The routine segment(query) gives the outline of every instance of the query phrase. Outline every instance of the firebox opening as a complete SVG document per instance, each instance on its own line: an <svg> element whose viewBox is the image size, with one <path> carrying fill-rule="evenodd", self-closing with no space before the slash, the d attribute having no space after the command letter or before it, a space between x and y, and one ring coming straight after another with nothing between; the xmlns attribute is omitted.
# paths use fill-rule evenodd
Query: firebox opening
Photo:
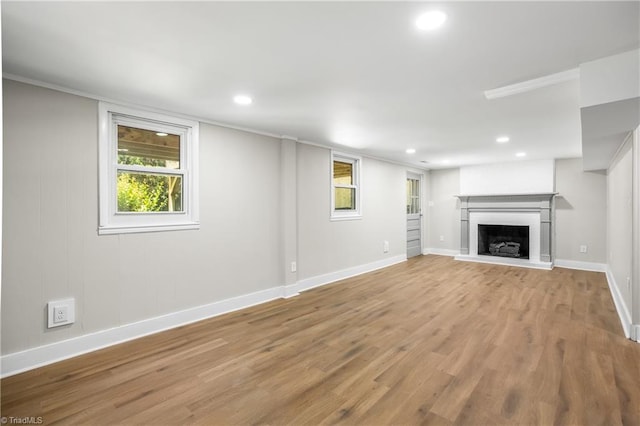
<svg viewBox="0 0 640 426"><path fill-rule="evenodd" d="M478 224L478 255L506 257L525 259L529 259L529 226L495 225L488 225Z"/></svg>

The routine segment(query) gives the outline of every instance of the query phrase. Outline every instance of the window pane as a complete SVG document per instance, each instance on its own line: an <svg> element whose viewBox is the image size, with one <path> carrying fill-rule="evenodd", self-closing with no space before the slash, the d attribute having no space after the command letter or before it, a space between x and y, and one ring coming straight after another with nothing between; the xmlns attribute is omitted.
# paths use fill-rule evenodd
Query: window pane
<svg viewBox="0 0 640 426"><path fill-rule="evenodd" d="M118 171L117 186L118 212L179 212L183 211L182 202L182 176L138 173Z"/></svg>
<svg viewBox="0 0 640 426"><path fill-rule="evenodd" d="M353 164L339 161L333 161L333 178L334 184L349 185L353 185Z"/></svg>
<svg viewBox="0 0 640 426"><path fill-rule="evenodd" d="M356 190L353 188L335 188L335 210L356 210L356 205L355 200Z"/></svg>
<svg viewBox="0 0 640 426"><path fill-rule="evenodd" d="M412 192L412 188L411 179L407 179L406 184L406 202L407 214L411 214Z"/></svg>
<svg viewBox="0 0 640 426"><path fill-rule="evenodd" d="M414 214L418 214L420 210L419 209L419 198L415 197L414 197L412 201L412 206L411 213Z"/></svg>
<svg viewBox="0 0 640 426"><path fill-rule="evenodd" d="M180 169L180 135L161 133L153 131L126 126L122 125L118 125L118 164L137 165L151 167L164 167L174 169Z"/></svg>
<svg viewBox="0 0 640 426"><path fill-rule="evenodd" d="M418 214L420 211L420 207L419 184L419 180L408 178L407 181L407 214Z"/></svg>

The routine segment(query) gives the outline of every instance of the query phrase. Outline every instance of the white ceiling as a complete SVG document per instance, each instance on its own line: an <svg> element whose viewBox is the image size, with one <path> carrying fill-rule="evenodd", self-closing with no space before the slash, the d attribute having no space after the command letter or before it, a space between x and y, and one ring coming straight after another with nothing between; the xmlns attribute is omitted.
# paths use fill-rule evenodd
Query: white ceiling
<svg viewBox="0 0 640 426"><path fill-rule="evenodd" d="M443 2L439 3L395 2L209 2L15 3L2 1L3 70L6 75L35 80L100 96L307 141L422 167L435 168L516 160L515 152L527 151L526 159L579 157L582 153L578 79L507 97L487 101L484 91L576 68L578 64L640 47L640 2ZM445 11L449 17L443 29L430 33L418 31L412 23L421 12L436 8ZM231 101L237 93L249 93L255 100L251 106L238 106ZM495 138L506 133L512 141L497 145ZM416 148L414 155L405 154L406 148Z"/></svg>

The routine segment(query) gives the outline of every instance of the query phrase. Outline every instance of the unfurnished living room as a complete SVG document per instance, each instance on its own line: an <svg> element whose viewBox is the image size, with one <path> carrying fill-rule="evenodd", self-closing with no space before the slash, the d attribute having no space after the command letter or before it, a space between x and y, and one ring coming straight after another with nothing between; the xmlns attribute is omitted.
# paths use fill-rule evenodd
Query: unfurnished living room
<svg viewBox="0 0 640 426"><path fill-rule="evenodd" d="M8 424L121 425L318 425L640 425L640 1L504 2L300 1L278 2L60 2L2 1L2 105L1 423Z"/></svg>

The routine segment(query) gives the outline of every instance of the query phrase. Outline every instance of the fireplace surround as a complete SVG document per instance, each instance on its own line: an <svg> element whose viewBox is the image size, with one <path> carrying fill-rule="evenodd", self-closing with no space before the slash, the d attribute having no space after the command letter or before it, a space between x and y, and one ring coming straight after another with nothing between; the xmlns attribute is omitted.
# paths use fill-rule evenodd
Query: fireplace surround
<svg viewBox="0 0 640 426"><path fill-rule="evenodd" d="M540 193L536 194L480 195L459 195L461 216L460 224L461 228L461 244L460 255L456 256L458 260L505 264L544 269L551 269L553 265L552 243L553 227L553 201L556 193ZM527 256L491 256L482 254L482 249L478 250L479 239L478 234L479 225L498 226L516 226L528 228L528 239ZM512 241L512 243L525 244L524 240ZM514 251L512 247L502 251Z"/></svg>

